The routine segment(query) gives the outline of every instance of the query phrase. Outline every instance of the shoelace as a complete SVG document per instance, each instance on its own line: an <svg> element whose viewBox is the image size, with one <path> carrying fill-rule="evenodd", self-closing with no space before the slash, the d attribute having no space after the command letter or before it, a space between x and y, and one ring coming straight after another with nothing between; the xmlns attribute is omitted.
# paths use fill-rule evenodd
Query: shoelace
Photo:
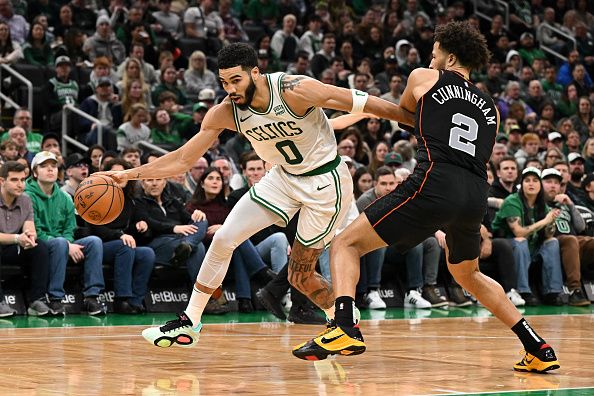
<svg viewBox="0 0 594 396"><path fill-rule="evenodd" d="M167 332L175 330L179 328L187 327L191 327L190 325L186 324L183 323L183 321L179 315L178 318L170 321L167 321L165 325L161 326L160 329L161 331L166 333Z"/></svg>

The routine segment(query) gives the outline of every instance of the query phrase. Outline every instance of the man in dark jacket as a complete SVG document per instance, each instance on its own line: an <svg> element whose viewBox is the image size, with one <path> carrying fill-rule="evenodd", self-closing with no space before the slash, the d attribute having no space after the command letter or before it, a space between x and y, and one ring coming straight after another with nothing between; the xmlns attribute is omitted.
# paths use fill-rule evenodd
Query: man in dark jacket
<svg viewBox="0 0 594 396"><path fill-rule="evenodd" d="M501 199L505 199L510 194L517 192L518 165L515 159L510 156L505 156L499 162L497 170L497 177L491 186L489 192L489 197L493 197Z"/></svg>
<svg viewBox="0 0 594 396"><path fill-rule="evenodd" d="M142 181L143 192L139 200L139 213L143 213L149 229L144 235L146 239L140 242L153 248L156 256L156 263L167 264L174 266L186 264L190 281L196 279L197 275L205 254L205 249L202 241L205 237L208 224L204 213L197 211L191 214L186 211L181 202L168 194L164 193L166 179L148 179Z"/></svg>

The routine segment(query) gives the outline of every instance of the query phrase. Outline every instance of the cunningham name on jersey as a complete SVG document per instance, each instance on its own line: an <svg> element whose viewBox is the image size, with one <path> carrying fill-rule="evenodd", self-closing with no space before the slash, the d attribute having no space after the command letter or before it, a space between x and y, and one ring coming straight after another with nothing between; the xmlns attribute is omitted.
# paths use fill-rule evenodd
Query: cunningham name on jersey
<svg viewBox="0 0 594 396"><path fill-rule="evenodd" d="M496 115L489 115L492 109L489 105L486 109L487 102L471 91L457 85L450 85L452 84L441 87L430 96L441 105L452 99L461 99L469 102L476 106L484 114L487 125L496 125Z"/></svg>

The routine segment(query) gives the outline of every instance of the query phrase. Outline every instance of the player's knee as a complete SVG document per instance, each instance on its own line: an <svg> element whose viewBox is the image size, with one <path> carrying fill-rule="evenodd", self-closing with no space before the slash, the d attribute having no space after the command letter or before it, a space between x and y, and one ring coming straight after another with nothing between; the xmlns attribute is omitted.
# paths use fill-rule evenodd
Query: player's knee
<svg viewBox="0 0 594 396"><path fill-rule="evenodd" d="M228 234L223 226L214 234L213 239L211 244L212 248L218 251L222 251L231 252L238 246L238 243L234 240L233 236Z"/></svg>

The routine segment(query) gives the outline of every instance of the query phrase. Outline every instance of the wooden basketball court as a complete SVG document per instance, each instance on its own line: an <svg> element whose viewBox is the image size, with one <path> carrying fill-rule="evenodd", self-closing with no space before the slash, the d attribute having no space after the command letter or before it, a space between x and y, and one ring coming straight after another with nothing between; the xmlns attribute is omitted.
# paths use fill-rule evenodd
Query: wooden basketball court
<svg viewBox="0 0 594 396"><path fill-rule="evenodd" d="M523 394L530 390L566 390L565 394L594 395L594 315L546 315L529 317L530 321L556 350L562 367L551 375L523 374L512 371L512 365L519 356L521 345L512 333L492 317L385 320L366 320L361 323L368 350L363 355L311 362L296 359L290 354L291 347L311 337L322 328L276 322L211 324L204 327L199 345L192 349L178 348L160 349L147 344L139 334L145 326L118 326L0 329L2 348L0 356L0 395L213 395L236 394L265 395L406 395L484 393Z"/></svg>

